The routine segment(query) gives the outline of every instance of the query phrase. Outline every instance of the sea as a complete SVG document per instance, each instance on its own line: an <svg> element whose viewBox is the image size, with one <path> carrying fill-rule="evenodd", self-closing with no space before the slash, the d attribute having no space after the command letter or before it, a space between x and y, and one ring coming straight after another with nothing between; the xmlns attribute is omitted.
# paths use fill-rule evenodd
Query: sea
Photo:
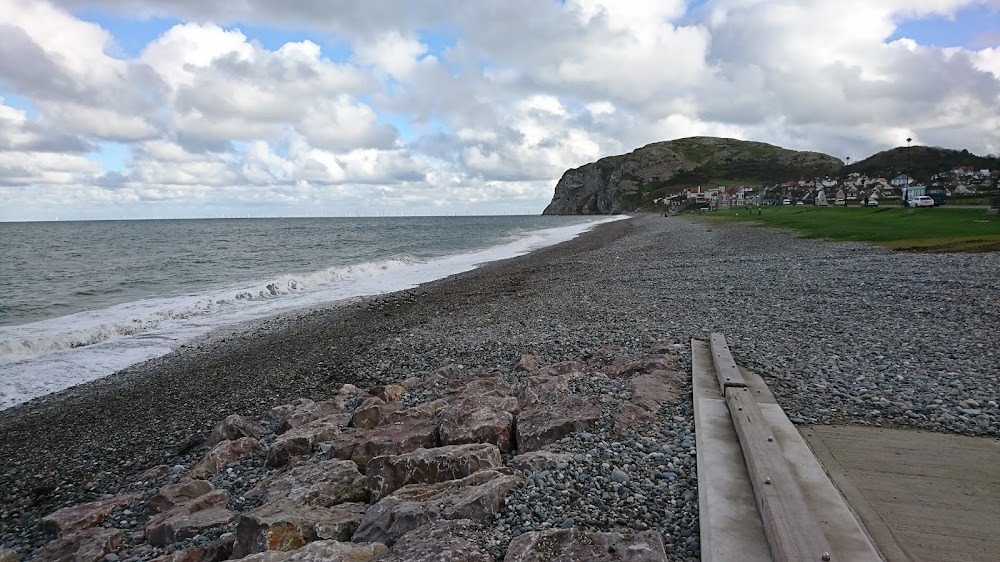
<svg viewBox="0 0 1000 562"><path fill-rule="evenodd" d="M421 217L226 219L0 223L0 410L101 377L168 352L215 329L278 314L326 306L357 297L397 291L571 239L601 223L622 217L540 216Z"/></svg>

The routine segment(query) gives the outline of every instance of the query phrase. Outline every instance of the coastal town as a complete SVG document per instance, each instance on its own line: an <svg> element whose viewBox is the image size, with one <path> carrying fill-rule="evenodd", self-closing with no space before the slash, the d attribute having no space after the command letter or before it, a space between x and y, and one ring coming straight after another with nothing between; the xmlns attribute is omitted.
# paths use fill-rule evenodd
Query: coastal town
<svg viewBox="0 0 1000 562"><path fill-rule="evenodd" d="M936 173L927 178L917 178L904 173L893 176L875 176L854 172L842 177L805 178L777 183L753 185L746 183L708 187L700 186L687 189L673 196L655 200L658 204L715 209L736 208L749 205L872 206L886 205L905 206L920 196L932 197L935 206L950 204L984 204L996 206L997 190L1000 169L976 169L970 166L962 166Z"/></svg>

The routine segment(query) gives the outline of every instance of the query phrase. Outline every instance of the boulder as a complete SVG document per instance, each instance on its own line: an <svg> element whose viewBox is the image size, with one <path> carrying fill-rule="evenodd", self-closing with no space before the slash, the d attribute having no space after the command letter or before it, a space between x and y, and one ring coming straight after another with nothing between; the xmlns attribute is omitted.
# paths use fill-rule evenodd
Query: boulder
<svg viewBox="0 0 1000 562"><path fill-rule="evenodd" d="M387 551L386 545L378 543L360 544L330 540L321 540L312 542L299 549L292 551L269 551L250 555L239 560L243 562L367 562Z"/></svg>
<svg viewBox="0 0 1000 562"><path fill-rule="evenodd" d="M481 546L482 527L469 520L454 520L433 522L415 529L403 535L387 554L379 558L377 562L495 562L496 559Z"/></svg>
<svg viewBox="0 0 1000 562"><path fill-rule="evenodd" d="M404 380L399 383L404 389L409 390L418 386L421 382L421 378L417 376L411 376Z"/></svg>
<svg viewBox="0 0 1000 562"><path fill-rule="evenodd" d="M144 471L135 477L135 481L142 482L153 480L161 476L171 473L172 470L170 466L166 465L157 465Z"/></svg>
<svg viewBox="0 0 1000 562"><path fill-rule="evenodd" d="M455 399L444 412L439 427L439 433L442 445L451 445L473 443L490 443L496 445L503 453L514 449L514 416L518 410L518 400L510 396L498 396L490 394L468 394Z"/></svg>
<svg viewBox="0 0 1000 562"><path fill-rule="evenodd" d="M286 498L296 503L324 507L330 507L338 504L352 502L367 502L369 497L367 481L351 460L330 459L317 462L308 462L297 465L286 472L278 474L259 485L255 492L263 492L268 502Z"/></svg>
<svg viewBox="0 0 1000 562"><path fill-rule="evenodd" d="M373 387L367 391L371 395L379 398L386 403L391 403L401 400L406 393L406 388L397 384L381 386Z"/></svg>
<svg viewBox="0 0 1000 562"><path fill-rule="evenodd" d="M654 355L641 358L637 360L627 362L613 365L605 370L605 374L611 378L621 378L634 376L640 374L648 374L658 371L672 371L677 368L675 361L670 357L662 355Z"/></svg>
<svg viewBox="0 0 1000 562"><path fill-rule="evenodd" d="M588 429L601 418L602 410L589 396L571 395L550 401L538 403L523 411L518 415L516 425L516 440L519 454L539 449L571 433Z"/></svg>
<svg viewBox="0 0 1000 562"><path fill-rule="evenodd" d="M245 456L263 450L258 441L252 437L243 437L236 440L229 440L223 441L210 450L205 456L188 470L186 476L195 479L207 479L216 474L228 465Z"/></svg>
<svg viewBox="0 0 1000 562"><path fill-rule="evenodd" d="M432 419L417 418L391 424L382 425L369 430L361 430L351 433L342 433L325 445L329 457L353 461L363 471L372 458L382 455L397 455L412 451L422 447L435 447L438 442L437 422Z"/></svg>
<svg viewBox="0 0 1000 562"><path fill-rule="evenodd" d="M270 447L264 465L273 467L286 465L295 456L311 454L314 445L333 439L341 433L341 426L347 423L347 415L339 412L329 416L315 420L284 433L278 437Z"/></svg>
<svg viewBox="0 0 1000 562"><path fill-rule="evenodd" d="M464 366L453 364L443 365L432 374L449 379L455 379L463 375L464 371Z"/></svg>
<svg viewBox="0 0 1000 562"><path fill-rule="evenodd" d="M236 440L246 436L255 439L259 439L263 433L263 429L260 424L237 414L234 414L227 417L217 426L213 429L205 443L208 446L214 446L226 440Z"/></svg>
<svg viewBox="0 0 1000 562"><path fill-rule="evenodd" d="M0 562L19 562L20 557L17 551L10 549L0 547Z"/></svg>
<svg viewBox="0 0 1000 562"><path fill-rule="evenodd" d="M354 541L376 541L391 545L403 535L413 529L437 520L467 519L484 524L491 522L504 505L504 497L524 480L519 477L492 470L484 470L462 479L430 484L412 484L399 489L369 508L353 537Z"/></svg>
<svg viewBox="0 0 1000 562"><path fill-rule="evenodd" d="M533 376L556 376L573 374L577 375L581 373L583 366L581 362L573 360L553 364L540 368L533 372Z"/></svg>
<svg viewBox="0 0 1000 562"><path fill-rule="evenodd" d="M418 483L432 483L463 478L481 470L502 467L503 463L498 447L488 443L474 443L470 444L445 446L430 449L422 448L400 455L385 455L372 458L368 463L365 471L372 501L377 501L404 485Z"/></svg>
<svg viewBox="0 0 1000 562"><path fill-rule="evenodd" d="M351 421L352 426L359 429L369 429L377 426L387 420L392 413L402 409L401 403L395 401L387 403L383 399L376 396L373 396L361 403L354 412Z"/></svg>
<svg viewBox="0 0 1000 562"><path fill-rule="evenodd" d="M236 514L226 509L230 497L226 490L214 490L187 502L179 505L168 511L155 515L149 519L145 527L145 536L148 543L155 546L163 546L194 537L206 529L228 524L236 519Z"/></svg>
<svg viewBox="0 0 1000 562"><path fill-rule="evenodd" d="M518 396L518 403L521 410L542 402L554 402L572 394L569 382L581 375L577 373L551 375L545 374L532 376L527 379L523 388Z"/></svg>
<svg viewBox="0 0 1000 562"><path fill-rule="evenodd" d="M206 480L197 480L189 478L182 478L179 482L162 487L150 500L145 511L146 515L152 515L168 511L179 505L186 503L213 490L214 486Z"/></svg>
<svg viewBox="0 0 1000 562"><path fill-rule="evenodd" d="M298 549L311 542L322 539L349 541L364 516L366 505L358 503L345 503L329 508L297 504L287 498L267 503L244 514L237 525L236 540L233 550L233 558L239 558L255 553L267 551L290 551Z"/></svg>
<svg viewBox="0 0 1000 562"><path fill-rule="evenodd" d="M98 562L111 553L122 543L123 533L119 529L87 528L50 541L32 558L32 562Z"/></svg>
<svg viewBox="0 0 1000 562"><path fill-rule="evenodd" d="M530 354L522 354L517 361L513 364L512 369L515 372L532 372L536 371L540 368L542 361L540 357Z"/></svg>
<svg viewBox="0 0 1000 562"><path fill-rule="evenodd" d="M632 537L627 537L617 533L589 532L576 528L570 529L554 529L524 533L512 540L503 562L617 562L626 560L632 562L667 562L669 559L666 554L661 536L655 530L639 533Z"/></svg>
<svg viewBox="0 0 1000 562"><path fill-rule="evenodd" d="M305 425L311 422L337 414L347 416L345 410L346 400L339 397L331 400L317 402L307 399L299 399L291 410L277 422L276 433L282 434L288 431Z"/></svg>
<svg viewBox="0 0 1000 562"><path fill-rule="evenodd" d="M615 415L613 428L617 431L628 428L633 428L643 423L657 419L660 408L663 403L676 403L683 394L683 376L674 371L664 371L660 370L646 374L642 374L631 379L632 395L629 402L625 403Z"/></svg>
<svg viewBox="0 0 1000 562"><path fill-rule="evenodd" d="M111 498L63 508L56 511L42 518L39 523L40 529L44 532L60 536L64 536L79 530L94 527L102 523L115 510L130 504L139 498L140 494L135 493L116 496Z"/></svg>
<svg viewBox="0 0 1000 562"><path fill-rule="evenodd" d="M560 453L556 453L542 450L538 450L515 456L510 461L508 466L512 469L528 472L556 469L560 463L569 463L572 458L572 454Z"/></svg>
<svg viewBox="0 0 1000 562"><path fill-rule="evenodd" d="M449 403L449 399L438 399L436 400L419 404L410 408L403 409L390 413L383 425L392 424L419 419L428 420L435 419Z"/></svg>

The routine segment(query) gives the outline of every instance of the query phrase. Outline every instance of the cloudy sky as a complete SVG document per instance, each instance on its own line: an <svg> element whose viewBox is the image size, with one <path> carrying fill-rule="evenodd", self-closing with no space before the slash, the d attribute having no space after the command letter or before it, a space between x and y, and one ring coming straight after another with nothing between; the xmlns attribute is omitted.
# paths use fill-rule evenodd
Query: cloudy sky
<svg viewBox="0 0 1000 562"><path fill-rule="evenodd" d="M435 0L0 0L0 220L234 216L329 216L391 214L540 213L564 170L655 141L695 135L728 136L859 159L914 138L913 143L966 149L979 154L1000 153L1000 0Z"/></svg>

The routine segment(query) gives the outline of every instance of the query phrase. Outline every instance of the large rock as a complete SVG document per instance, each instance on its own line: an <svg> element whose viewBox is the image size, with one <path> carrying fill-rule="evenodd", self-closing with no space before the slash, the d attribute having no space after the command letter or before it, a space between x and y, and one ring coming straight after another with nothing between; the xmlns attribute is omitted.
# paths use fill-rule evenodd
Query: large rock
<svg viewBox="0 0 1000 562"><path fill-rule="evenodd" d="M505 495L523 481L520 477L493 470L484 470L461 479L429 484L414 484L402 487L369 508L353 537L354 541L373 541L391 544L411 530L437 520L468 519L485 524L491 522L497 512L503 508Z"/></svg>
<svg viewBox="0 0 1000 562"><path fill-rule="evenodd" d="M481 546L482 527L469 520L454 520L433 522L408 532L399 539L390 552L379 558L377 562L495 562L495 558Z"/></svg>
<svg viewBox="0 0 1000 562"><path fill-rule="evenodd" d="M300 464L283 473L277 475L260 485L258 489L266 494L267 501L273 501L284 498L300 504L329 507L342 503L355 502L367 502L369 495L367 481L352 461L336 459L318 461Z"/></svg>
<svg viewBox="0 0 1000 562"><path fill-rule="evenodd" d="M334 399L318 402L307 399L299 399L291 410L277 421L276 433L281 434L293 429L303 426L317 420L338 414L349 417L345 410L346 400Z"/></svg>
<svg viewBox="0 0 1000 562"><path fill-rule="evenodd" d="M650 531L639 533L632 537L626 537L618 533L587 532L576 528L528 532L512 540L503 562L665 562L669 560L665 552L663 541L658 532Z"/></svg>
<svg viewBox="0 0 1000 562"><path fill-rule="evenodd" d="M194 537L206 529L227 524L235 520L236 514L226 509L230 497L226 490L214 490L185 503L181 504L168 511L155 515L149 519L145 527L145 535L148 543L155 546L163 546Z"/></svg>
<svg viewBox="0 0 1000 562"><path fill-rule="evenodd" d="M364 516L366 505L358 503L347 503L328 508L297 504L289 500L283 499L267 503L243 515L237 526L233 558L239 558L255 553L273 550L280 551L296 550L311 542L322 539L349 541Z"/></svg>
<svg viewBox="0 0 1000 562"><path fill-rule="evenodd" d="M627 362L620 364L613 365L605 370L605 374L611 378L619 378L630 377L641 374L648 374L660 371L673 371L676 367L676 363L672 358L662 355L655 355L641 358L637 360Z"/></svg>
<svg viewBox="0 0 1000 562"><path fill-rule="evenodd" d="M341 412L317 419L289 431L279 436L270 447L265 461L265 465L274 467L286 465L295 456L311 454L314 445L328 441L338 436L341 432L341 426L347 424L347 415Z"/></svg>
<svg viewBox="0 0 1000 562"><path fill-rule="evenodd" d="M205 456L188 470L186 476L196 479L207 479L216 474L228 465L247 455L261 451L262 448L256 438L251 437L243 437L236 440L229 440L223 441L210 450Z"/></svg>
<svg viewBox="0 0 1000 562"><path fill-rule="evenodd" d="M246 436L255 439L259 439L263 432L262 426L258 423L237 414L234 414L227 417L218 425L213 429L205 443L208 446L214 446L226 440L236 440Z"/></svg>
<svg viewBox="0 0 1000 562"><path fill-rule="evenodd" d="M373 396L378 397L386 403L391 403L401 400L406 393L406 388L401 385L395 385L377 386L369 389L368 393Z"/></svg>
<svg viewBox="0 0 1000 562"><path fill-rule="evenodd" d="M542 450L538 450L515 456L510 460L509 465L511 469L529 472L557 469L561 463L569 463L572 458L572 454L560 453L555 453Z"/></svg>
<svg viewBox="0 0 1000 562"><path fill-rule="evenodd" d="M571 373L534 375L528 378L518 397L519 408L522 410L541 403L558 401L573 393L569 384L573 379L580 378L580 374L576 372Z"/></svg>
<svg viewBox="0 0 1000 562"><path fill-rule="evenodd" d="M409 452L422 447L429 448L438 445L437 420L417 418L382 426L367 430L361 430L350 433L342 433L325 445L329 457L353 461L363 471L372 458L383 455L397 455Z"/></svg>
<svg viewBox="0 0 1000 562"><path fill-rule="evenodd" d="M179 482L162 487L150 500L145 511L148 516L168 511L179 505L186 503L213 490L214 486L206 480L182 478Z"/></svg>
<svg viewBox="0 0 1000 562"><path fill-rule="evenodd" d="M454 445L428 449L424 448L400 455L388 455L376 457L370 460L366 468L366 474L372 501L377 501L404 485L418 483L432 483L463 478L480 470L502 467L503 463L499 450L495 445L486 443L472 443L474 444Z"/></svg>
<svg viewBox="0 0 1000 562"><path fill-rule="evenodd" d="M20 557L17 551L10 549L0 547L0 562L19 562Z"/></svg>
<svg viewBox="0 0 1000 562"><path fill-rule="evenodd" d="M84 529L99 525L115 510L130 504L141 496L138 494L127 494L116 496L111 498L64 508L58 510L42 518L39 523L40 529L45 532L62 536Z"/></svg>
<svg viewBox="0 0 1000 562"><path fill-rule="evenodd" d="M532 372L538 370L540 367L542 362L541 358L536 355L530 354L522 354L517 361L513 364L512 369L515 372Z"/></svg>
<svg viewBox="0 0 1000 562"><path fill-rule="evenodd" d="M386 545L378 543L360 544L330 540L321 540L310 543L299 549L292 551L269 551L250 555L239 559L242 562L369 562L379 555L387 551Z"/></svg>
<svg viewBox="0 0 1000 562"><path fill-rule="evenodd" d="M660 408L663 403L676 403L683 394L683 376L674 371L655 370L650 373L637 376L631 379L632 393L630 400L621 407L614 419L614 429L618 431L628 428L633 428L643 423L657 419Z"/></svg>
<svg viewBox="0 0 1000 562"><path fill-rule="evenodd" d="M406 422L412 420L429 420L434 419L449 405L449 400L445 398L419 404L409 408L398 410L389 414L388 418L384 423L385 425Z"/></svg>
<svg viewBox="0 0 1000 562"><path fill-rule="evenodd" d="M601 407L588 396L570 395L551 401L537 403L519 414L516 423L517 449L521 454L536 450L571 433L588 429L601 418Z"/></svg>
<svg viewBox="0 0 1000 562"><path fill-rule="evenodd" d="M517 399L508 395L498 395L490 393L467 393L452 401L444 413L439 426L440 437L442 445L449 445L473 443L490 443L496 445L501 451L508 452L514 448L514 417L519 408Z"/></svg>
<svg viewBox="0 0 1000 562"><path fill-rule="evenodd" d="M402 405L398 402L387 402L376 396L372 396L360 404L354 411L351 421L352 426L359 429L370 429L379 425L387 420L392 413L402 409Z"/></svg>
<svg viewBox="0 0 1000 562"><path fill-rule="evenodd" d="M48 543L32 558L32 562L98 562L111 553L121 544L123 537L123 532L117 529L93 528L88 528L61 537Z"/></svg>

